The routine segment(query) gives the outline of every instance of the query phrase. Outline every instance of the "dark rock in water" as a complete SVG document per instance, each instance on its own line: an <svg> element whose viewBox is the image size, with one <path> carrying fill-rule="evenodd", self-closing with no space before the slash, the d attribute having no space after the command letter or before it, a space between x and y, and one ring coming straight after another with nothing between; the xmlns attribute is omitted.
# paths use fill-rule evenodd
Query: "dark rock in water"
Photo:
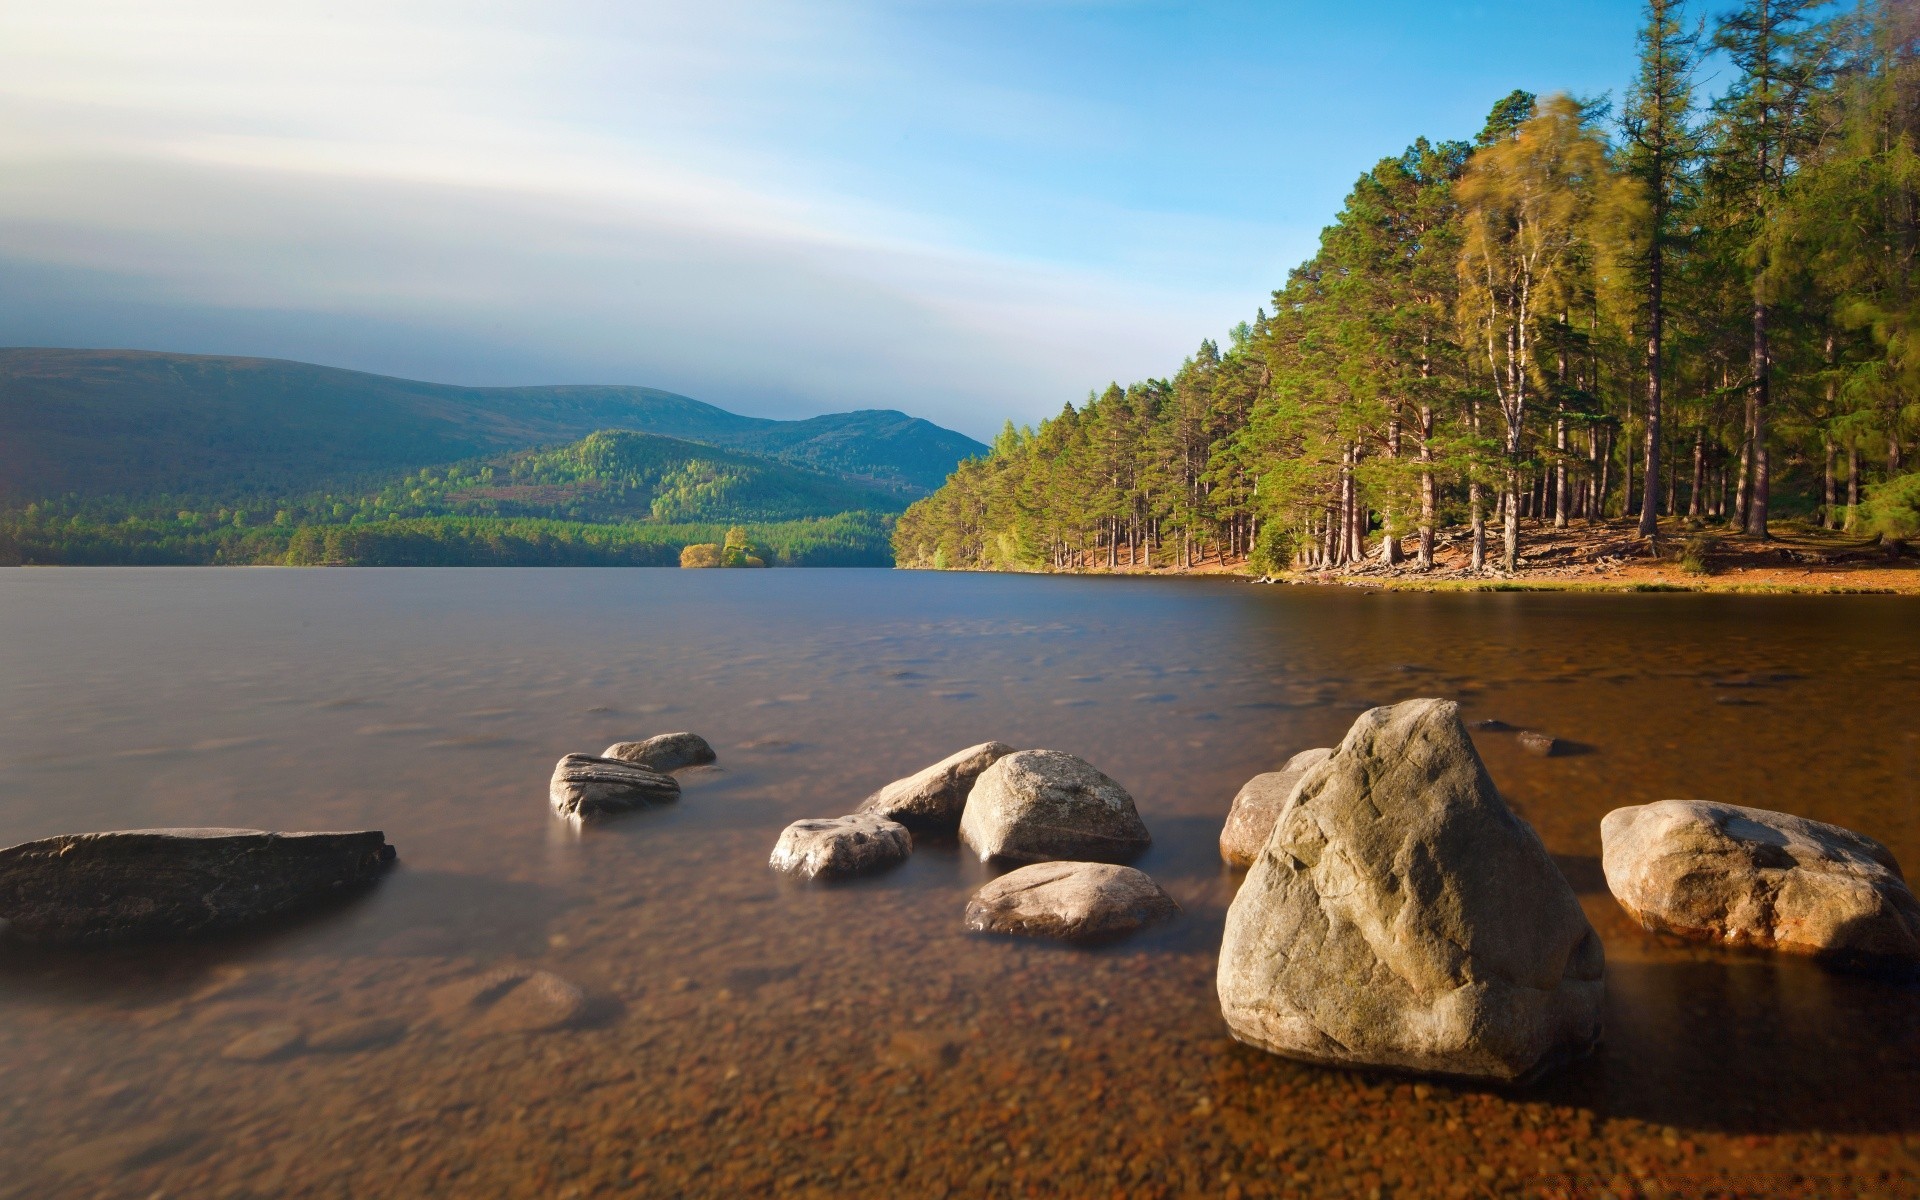
<svg viewBox="0 0 1920 1200"><path fill-rule="evenodd" d="M1179 906L1152 878L1134 868L1103 863L1051 862L1021 867L983 886L970 900L966 910L966 928L975 931L1040 936L1072 941L1110 940L1179 914Z"/></svg>
<svg viewBox="0 0 1920 1200"><path fill-rule="evenodd" d="M1812 956L1835 966L1909 973L1920 967L1920 908L1891 851L1877 840L1846 828L1773 811L1695 800L1671 800L1613 810L1602 820L1603 870L1614 897L1643 927L1695 939Z"/></svg>
<svg viewBox="0 0 1920 1200"><path fill-rule="evenodd" d="M1451 701L1412 700L1363 714L1331 757L1304 777L1229 908L1219 960L1217 987L1224 1017L1236 1039L1288 1057L1331 1065L1365 1066L1502 1081L1519 1081L1588 1051L1599 1038L1604 991L1602 946L1571 889L1534 832L1501 801Z"/></svg>
<svg viewBox="0 0 1920 1200"><path fill-rule="evenodd" d="M580 823L621 814L652 805L676 801L680 794L680 783L669 775L614 758L603 758L571 753L559 760L550 783L550 800L557 814Z"/></svg>
<svg viewBox="0 0 1920 1200"><path fill-rule="evenodd" d="M1517 739L1522 748L1531 754L1540 757L1551 757L1563 752L1564 744L1553 736L1533 730L1523 730L1518 733Z"/></svg>
<svg viewBox="0 0 1920 1200"><path fill-rule="evenodd" d="M1219 840L1221 859L1231 866L1248 867L1266 842L1289 794L1310 768L1319 764L1334 752L1329 748L1320 748L1296 753L1279 771L1263 773L1248 781L1234 798Z"/></svg>
<svg viewBox="0 0 1920 1200"><path fill-rule="evenodd" d="M960 827L961 838L980 858L1019 862L1074 860L1117 862L1133 859L1150 845L1151 839L1130 796L1120 785L1077 756L1050 750L1029 750L1002 757L979 776L969 796Z"/></svg>
<svg viewBox="0 0 1920 1200"><path fill-rule="evenodd" d="M44 944L112 942L148 937L182 936L227 929L310 906L372 882L394 861L395 853L380 831L279 833L255 830L189 828L60 835L0 850L0 914L14 938Z"/></svg>
<svg viewBox="0 0 1920 1200"><path fill-rule="evenodd" d="M1488 732L1516 732L1518 728L1503 721L1491 718L1474 721L1470 723L1470 729Z"/></svg>
<svg viewBox="0 0 1920 1200"><path fill-rule="evenodd" d="M966 748L906 778L892 782L865 800L858 811L874 814L905 825L910 829L951 834L957 831L970 791L981 773L998 760L1014 752L1014 748L996 740Z"/></svg>
<svg viewBox="0 0 1920 1200"><path fill-rule="evenodd" d="M775 869L809 878L842 877L884 869L906 859L912 851L912 836L905 826L871 813L860 813L836 818L802 820L789 825L781 834L769 862Z"/></svg>
<svg viewBox="0 0 1920 1200"><path fill-rule="evenodd" d="M640 741L620 742L608 747L602 757L621 760L659 772L668 772L691 766L710 764L716 761L717 755L709 743L699 735L687 731L660 735Z"/></svg>

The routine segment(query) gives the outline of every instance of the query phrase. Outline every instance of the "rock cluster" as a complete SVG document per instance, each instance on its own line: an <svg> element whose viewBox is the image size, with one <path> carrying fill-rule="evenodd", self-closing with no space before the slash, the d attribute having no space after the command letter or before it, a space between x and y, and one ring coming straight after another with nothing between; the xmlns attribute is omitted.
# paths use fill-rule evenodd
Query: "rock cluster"
<svg viewBox="0 0 1920 1200"><path fill-rule="evenodd" d="M1363 713L1336 750L1299 780L1229 910L1216 983L1225 1021L1237 1039L1299 1060L1506 1081L1523 1080L1590 1049L1600 1036L1604 957L1599 939L1539 839L1500 799L1452 702L1416 700Z"/></svg>
<svg viewBox="0 0 1920 1200"><path fill-rule="evenodd" d="M1279 771L1263 773L1250 779L1233 799L1219 842L1221 858L1228 865L1242 868L1250 866L1266 843L1276 821L1293 789L1310 769L1332 755L1332 748L1317 748L1295 754Z"/></svg>
<svg viewBox="0 0 1920 1200"><path fill-rule="evenodd" d="M969 901L964 922L969 930L1092 941L1115 938L1179 913L1178 905L1147 875L1111 862L1135 856L1151 842L1131 797L1118 784L1076 756L1049 750L1020 751L992 740L967 748L872 793L853 815L797 821L783 831L770 858L771 867L808 878L841 877L885 869L911 854L914 830L937 834L955 834L983 860L1033 863L985 884Z"/></svg>
<svg viewBox="0 0 1920 1200"><path fill-rule="evenodd" d="M1047 937L1070 941L1110 940L1178 915L1180 906L1148 875L1131 867L1091 862L1047 862L1020 867L980 888L968 902L965 919L968 930Z"/></svg>
<svg viewBox="0 0 1920 1200"><path fill-rule="evenodd" d="M0 914L13 938L44 944L100 943L160 936L186 936L232 928L317 904L373 883L396 858L381 831L283 833L254 830L187 828L105 832L55 836L0 850Z"/></svg>
<svg viewBox="0 0 1920 1200"><path fill-rule="evenodd" d="M1647 929L1731 945L1756 947L1813 956L1840 966L1910 972L1920 967L1920 908L1891 852L1878 841L1841 827L1768 810L1694 800L1671 800L1613 810L1602 820L1603 868L1610 890L1625 910Z"/></svg>

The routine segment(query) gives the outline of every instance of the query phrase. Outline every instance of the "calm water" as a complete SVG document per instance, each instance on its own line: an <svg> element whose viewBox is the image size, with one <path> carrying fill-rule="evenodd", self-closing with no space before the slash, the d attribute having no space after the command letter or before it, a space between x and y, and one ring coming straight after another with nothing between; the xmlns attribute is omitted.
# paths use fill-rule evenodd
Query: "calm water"
<svg viewBox="0 0 1920 1200"><path fill-rule="evenodd" d="M1920 989L1827 974L1806 964L1688 947L1639 933L1613 906L1597 868L1599 816L1616 805L1687 795L1779 808L1865 830L1920 864L1920 605L1896 598L1367 594L1204 581L1082 580L861 572L100 570L0 571L0 844L78 830L184 825L385 829L403 866L362 901L291 927L211 944L83 953L0 951L0 1196L104 1196L1657 1194L1913 1194L1920 1189ZM1542 761L1496 733L1479 736L1493 777L1554 851L1608 945L1610 1026L1602 1053L1530 1091L1499 1091L1295 1066L1229 1040L1211 993L1220 922L1239 878L1218 866L1214 838L1236 787L1300 749L1334 742L1362 707L1424 694L1574 741L1581 753ZM961 910L985 870L935 843L891 875L838 887L794 885L764 865L786 822L847 811L877 785L987 738L1080 753L1132 790L1157 842L1141 863L1184 904L1185 917L1154 935L1098 952L967 936ZM716 745L721 769L689 774L681 803L575 836L548 818L545 782L559 755L682 728ZM434 1014L434 992L498 964L535 964L595 996L595 1020L570 1031L490 1036ZM407 1032L387 1046L242 1063L221 1051L267 1024L317 1029L370 1015L400 1019Z"/></svg>

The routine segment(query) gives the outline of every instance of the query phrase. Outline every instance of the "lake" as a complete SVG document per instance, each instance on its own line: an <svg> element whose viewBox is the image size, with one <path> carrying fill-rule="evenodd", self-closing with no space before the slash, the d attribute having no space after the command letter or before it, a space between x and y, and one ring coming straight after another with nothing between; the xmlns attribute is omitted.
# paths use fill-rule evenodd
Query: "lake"
<svg viewBox="0 0 1920 1200"><path fill-rule="evenodd" d="M1379 593L1200 580L1085 579L865 571L131 569L0 571L0 845L77 830L195 825L387 831L401 866L364 898L283 927L211 942L85 952L0 949L0 1196L1413 1195L1864 1194L1920 1191L1920 989L1642 934L1611 901L1598 869L1598 819L1612 807L1682 796L1777 808L1863 830L1920 863L1920 607L1895 597ZM1475 735L1494 779L1553 851L1607 945L1609 1024L1599 1053L1529 1089L1505 1090L1304 1067L1229 1039L1212 990L1221 921L1240 877L1219 865L1215 840L1234 791L1300 749L1333 744L1364 707L1427 694L1571 741L1575 754L1536 759L1503 734ZM1156 843L1140 862L1185 908L1180 920L1128 942L1094 951L965 934L965 900L991 874L950 845L924 843L900 870L847 885L806 885L773 874L765 859L788 821L847 812L879 785L988 738L1081 754L1132 791ZM683 728L713 741L719 768L686 773L679 804L576 833L549 816L546 781L560 755ZM593 1018L564 1031L502 1034L437 1014L435 996L503 963L551 970L593 996ZM388 1022L377 1044L240 1062L224 1052L267 1026L315 1032L374 1017Z"/></svg>

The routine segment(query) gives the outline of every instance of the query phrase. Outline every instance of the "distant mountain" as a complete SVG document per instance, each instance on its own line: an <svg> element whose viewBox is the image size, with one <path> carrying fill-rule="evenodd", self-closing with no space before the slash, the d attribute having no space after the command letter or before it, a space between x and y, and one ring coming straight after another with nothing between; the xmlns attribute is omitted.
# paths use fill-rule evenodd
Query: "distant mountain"
<svg viewBox="0 0 1920 1200"><path fill-rule="evenodd" d="M21 501L64 495L243 497L376 487L394 473L572 441L601 430L630 429L762 455L911 498L938 487L961 459L986 453L986 447L963 435L892 410L868 410L788 422L741 416L684 396L643 387L574 385L485 389L428 383L279 360L134 351L0 348L0 500Z"/></svg>

